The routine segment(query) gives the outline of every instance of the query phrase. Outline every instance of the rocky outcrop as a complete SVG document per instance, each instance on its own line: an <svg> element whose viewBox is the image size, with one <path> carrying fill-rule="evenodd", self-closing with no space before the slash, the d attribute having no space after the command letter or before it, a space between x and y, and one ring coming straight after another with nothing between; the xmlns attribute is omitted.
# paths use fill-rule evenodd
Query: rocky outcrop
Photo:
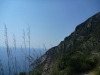
<svg viewBox="0 0 100 75"><path fill-rule="evenodd" d="M51 48L42 56L35 61L35 63L38 62L38 67L37 66L34 68L38 68L41 67L42 65L43 75L45 74L46 75L53 75L49 73L49 74L45 72L49 70L52 74L57 58L59 61L62 57L61 55L67 52L71 53L72 54L76 52L77 54L77 52L81 54L87 53L89 52L91 53L100 51L99 47L100 43L100 12L96 14L88 19L84 22L80 24L76 27L75 31L73 32L62 41L61 41L59 45Z"/></svg>

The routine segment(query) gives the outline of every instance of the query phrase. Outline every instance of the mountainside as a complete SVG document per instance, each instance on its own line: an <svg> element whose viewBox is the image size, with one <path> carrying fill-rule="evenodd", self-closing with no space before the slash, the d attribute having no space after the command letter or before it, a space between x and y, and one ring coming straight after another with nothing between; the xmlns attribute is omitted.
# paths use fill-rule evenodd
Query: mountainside
<svg viewBox="0 0 100 75"><path fill-rule="evenodd" d="M73 32L67 37L62 41L61 41L59 45L54 47L50 49L42 56L35 61L32 65L34 65L34 71L30 73L32 73L34 75L83 75L81 74L85 75L82 73L88 73L92 72L93 74L94 75L100 75L100 12L96 14L88 19L84 22L77 26L74 32Z"/></svg>

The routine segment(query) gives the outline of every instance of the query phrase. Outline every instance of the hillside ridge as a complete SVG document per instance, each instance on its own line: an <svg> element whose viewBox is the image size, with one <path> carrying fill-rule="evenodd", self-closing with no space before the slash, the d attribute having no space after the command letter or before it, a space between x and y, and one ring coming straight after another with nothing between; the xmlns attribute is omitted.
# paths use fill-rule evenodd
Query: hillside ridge
<svg viewBox="0 0 100 75"><path fill-rule="evenodd" d="M89 18L84 22L80 24L76 27L74 32L73 32L68 36L64 38L65 39L58 44L60 45L51 48L42 56L35 61L32 65L34 65L35 70L32 72L34 72L33 75L37 72L38 69L40 73L40 75L67 75L65 74L70 75L76 75L76 74L88 71L88 72L97 66L96 64L100 61L98 60L97 62L98 55L97 57L97 53L99 56L100 52L100 12L96 14ZM75 64L76 62L77 61L80 65L81 66L83 67L79 67L79 65ZM88 65L89 67L84 66L84 65ZM71 70L74 73L70 73ZM74 67L71 66L73 65ZM82 68L84 69L79 69ZM73 64L72 62L73 60ZM92 63L92 67L91 65ZM68 70L70 69L70 71ZM76 69L78 70L75 70Z"/></svg>

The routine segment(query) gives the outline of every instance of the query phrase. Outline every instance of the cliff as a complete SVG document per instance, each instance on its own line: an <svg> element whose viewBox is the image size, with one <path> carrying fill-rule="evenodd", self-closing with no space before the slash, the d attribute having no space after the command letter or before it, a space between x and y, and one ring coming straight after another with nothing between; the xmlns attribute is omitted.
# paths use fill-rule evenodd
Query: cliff
<svg viewBox="0 0 100 75"><path fill-rule="evenodd" d="M83 73L90 72L96 73L93 75L100 75L100 63L99 65L100 59L99 60L100 56L100 12L96 14L89 18L84 22L80 24L76 27L75 31L73 32L67 37L62 41L61 41L59 45L49 49L46 53L35 61L32 65L34 65L34 71L31 73L34 75L79 75Z"/></svg>

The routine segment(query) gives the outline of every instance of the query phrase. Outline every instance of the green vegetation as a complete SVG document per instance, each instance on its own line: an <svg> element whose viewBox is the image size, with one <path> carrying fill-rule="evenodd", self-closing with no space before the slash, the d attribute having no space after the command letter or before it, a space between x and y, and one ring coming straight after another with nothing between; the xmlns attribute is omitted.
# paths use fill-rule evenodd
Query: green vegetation
<svg viewBox="0 0 100 75"><path fill-rule="evenodd" d="M96 67L96 66L98 63L97 59L95 58L90 58L90 56L86 57L88 56L82 55L77 55L79 54L76 55L68 56L68 54L66 55L62 58L58 64L58 68L61 70L66 70L67 74L70 75L80 73L87 72L91 70Z"/></svg>
<svg viewBox="0 0 100 75"><path fill-rule="evenodd" d="M75 75L84 73L89 72L87 73L92 72L93 72L94 75L100 75L100 63L99 65L100 61L100 15L99 15L100 13L99 13L95 15L90 18L83 23L77 26L74 32L69 36L64 39L64 41L63 41L57 46L52 48L46 52L45 56L48 58L44 60L44 62L39 66L43 67L40 69L36 68L36 70L38 70L38 74L40 72L45 72L44 75L49 75L47 74L52 75ZM36 72L36 71L32 71L35 72ZM41 59L40 61L42 61Z"/></svg>
<svg viewBox="0 0 100 75"><path fill-rule="evenodd" d="M30 56L30 28L28 28L28 35L29 55L27 55L27 60L28 58L29 64L27 65L33 64L32 67L34 67L33 71L30 71L30 67L28 67L29 71L29 74L34 75L74 75L81 74L87 72L92 72L96 75L100 75L100 13L98 13L87 20L83 23L77 26L75 30L71 35L67 37L57 46L53 47L47 51L44 55L39 58L37 54L37 61L36 59L34 63L33 62L34 58ZM5 24L5 42L7 50L8 62L8 75L14 74L14 75L18 74L17 69L17 64L16 55L15 58L11 60L12 55L11 55L9 47L8 42L7 28ZM26 50L25 33L24 29L23 31L23 35L24 43L25 50ZM23 60L24 66L23 68L25 68L23 71L26 71L26 54L25 55L25 60ZM13 33L14 47L16 51L16 40L14 35ZM28 75L24 72L22 72L18 75ZM3 69L2 64L0 59L1 68ZM21 45L21 49L23 52L23 49ZM16 62L14 63L10 63L14 61ZM38 54L36 52L34 53ZM2 70L1 70L2 72L4 71ZM2 74L4 75L3 72ZM14 66L14 70L13 68Z"/></svg>
<svg viewBox="0 0 100 75"><path fill-rule="evenodd" d="M18 75L26 75L26 73L24 72L22 72Z"/></svg>
<svg viewBox="0 0 100 75"><path fill-rule="evenodd" d="M39 69L38 69L34 71L30 74L35 75L42 75L42 71Z"/></svg>

